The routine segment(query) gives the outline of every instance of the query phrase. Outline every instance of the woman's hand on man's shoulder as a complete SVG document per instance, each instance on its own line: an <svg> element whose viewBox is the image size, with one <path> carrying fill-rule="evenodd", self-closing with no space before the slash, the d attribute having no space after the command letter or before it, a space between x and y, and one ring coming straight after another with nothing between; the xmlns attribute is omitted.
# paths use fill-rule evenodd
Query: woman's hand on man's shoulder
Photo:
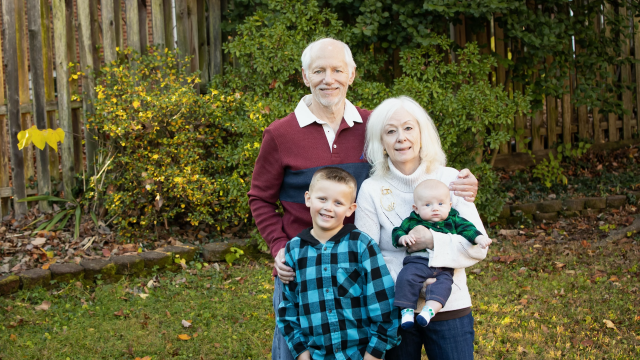
<svg viewBox="0 0 640 360"><path fill-rule="evenodd" d="M477 195L478 189L478 182L475 176L471 173L469 169L465 168L460 171L457 176L457 179L450 183L449 186L450 190L453 191L456 196L461 197L465 200L469 202L474 202Z"/></svg>

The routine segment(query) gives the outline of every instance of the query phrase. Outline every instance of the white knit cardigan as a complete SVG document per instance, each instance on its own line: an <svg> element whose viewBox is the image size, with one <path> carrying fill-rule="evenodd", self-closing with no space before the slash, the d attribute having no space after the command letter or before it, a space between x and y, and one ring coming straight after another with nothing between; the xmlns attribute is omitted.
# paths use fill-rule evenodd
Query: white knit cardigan
<svg viewBox="0 0 640 360"><path fill-rule="evenodd" d="M400 173L389 160L390 171L385 176L374 176L364 181L358 194L355 221L357 228L372 237L379 245L385 261L394 280L401 269L406 252L406 248L396 248L392 245L391 234L393 228L399 226L403 220L411 214L413 202L413 190L421 182L427 179L437 179L448 185L457 179L458 170L443 166L430 174L426 173L424 164L409 176ZM441 233L432 231L434 242L433 250L428 250L430 266L454 268L452 292L445 306L441 311L456 310L472 306L466 280L465 268L473 265L486 257L487 250L472 244L462 236ZM461 216L473 223L479 231L486 235L484 227L474 204L466 201L451 192L452 204Z"/></svg>

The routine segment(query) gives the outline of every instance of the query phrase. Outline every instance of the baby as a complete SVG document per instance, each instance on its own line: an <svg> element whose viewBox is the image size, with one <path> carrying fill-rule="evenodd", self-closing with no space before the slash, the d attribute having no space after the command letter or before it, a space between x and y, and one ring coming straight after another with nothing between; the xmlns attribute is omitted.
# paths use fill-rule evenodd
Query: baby
<svg viewBox="0 0 640 360"><path fill-rule="evenodd" d="M460 216L458 212L452 206L449 189L445 184L437 180L425 180L415 188L413 211L410 216L403 221L400 227L394 228L392 232L392 242L395 247L414 245L416 238L408 233L415 227L421 225L437 232L461 235L470 242L485 248L491 244L491 239L481 233L472 223ZM428 278L435 278L436 282L428 286L425 306L417 317L417 321L421 326L425 327L436 313L441 310L451 293L451 287L453 283L453 268L434 268L429 266L428 251L422 250L408 254L403 261L403 268L397 278L394 305L402 309L402 319L401 328L406 329L413 327L414 313L423 284Z"/></svg>

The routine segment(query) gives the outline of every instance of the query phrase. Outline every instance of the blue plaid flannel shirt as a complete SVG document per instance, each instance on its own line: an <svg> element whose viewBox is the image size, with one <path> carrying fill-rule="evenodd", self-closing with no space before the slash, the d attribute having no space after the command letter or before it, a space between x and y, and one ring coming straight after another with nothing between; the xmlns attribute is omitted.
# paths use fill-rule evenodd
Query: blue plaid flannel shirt
<svg viewBox="0 0 640 360"><path fill-rule="evenodd" d="M399 321L398 309L393 306L394 294L394 284L377 243L350 223L324 244L315 239L307 229L288 242L285 249L285 262L295 270L295 280L283 287L283 300L279 306L277 323L286 340L294 359L306 350L310 351L312 359L362 359L366 351L377 358L382 358L387 350L399 344L400 339L397 333Z"/></svg>

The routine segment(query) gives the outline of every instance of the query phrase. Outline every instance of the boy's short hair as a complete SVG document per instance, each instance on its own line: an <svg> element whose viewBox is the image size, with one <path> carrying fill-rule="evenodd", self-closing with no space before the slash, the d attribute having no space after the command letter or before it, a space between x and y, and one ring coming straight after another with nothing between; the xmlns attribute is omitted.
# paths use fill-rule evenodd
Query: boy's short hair
<svg viewBox="0 0 640 360"><path fill-rule="evenodd" d="M354 176L345 170L337 167L325 167L316 171L313 176L310 183L309 192L311 192L315 184L316 183L321 180L326 180L335 182L347 185L352 189L352 198L354 202L356 197L357 191L357 182Z"/></svg>

